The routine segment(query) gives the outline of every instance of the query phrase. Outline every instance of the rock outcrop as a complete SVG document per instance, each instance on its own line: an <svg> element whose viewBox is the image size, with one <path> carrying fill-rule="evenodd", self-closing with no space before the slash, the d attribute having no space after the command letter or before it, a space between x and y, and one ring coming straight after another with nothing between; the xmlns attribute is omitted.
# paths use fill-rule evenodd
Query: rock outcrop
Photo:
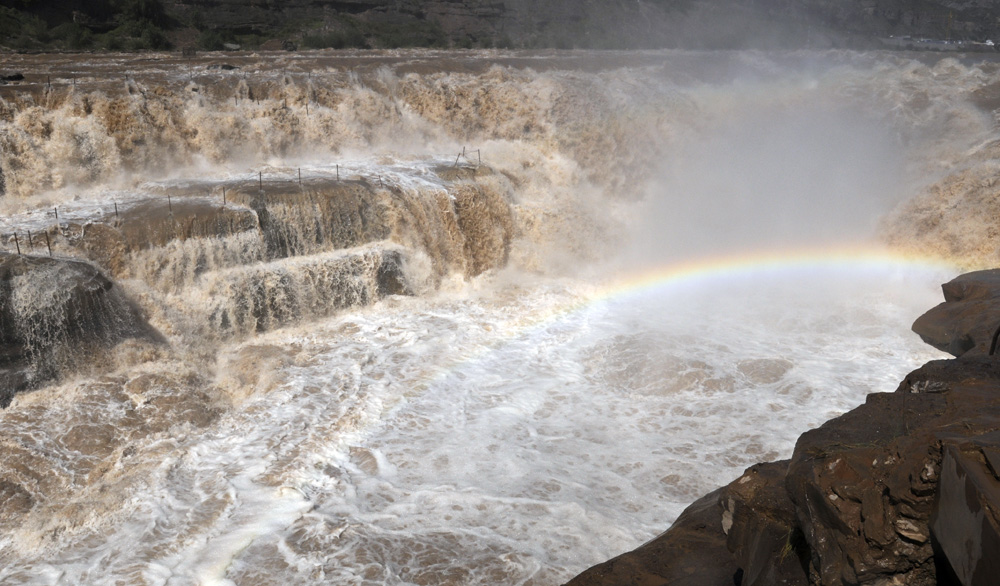
<svg viewBox="0 0 1000 586"><path fill-rule="evenodd" d="M586 586L632 584L652 585L667 584L678 586L732 586L740 571L739 567L726 548L726 537L720 521L719 501L725 489L720 489L705 496L688 507L678 518L668 531L631 552L595 566L568 583L573 586Z"/></svg>
<svg viewBox="0 0 1000 586"><path fill-rule="evenodd" d="M7 407L15 393L30 388L82 363L96 360L99 353L127 338L141 338L157 341L161 338L148 324L140 309L110 280L88 262L0 253L0 407Z"/></svg>
<svg viewBox="0 0 1000 586"><path fill-rule="evenodd" d="M506 264L514 234L514 219L508 179L486 166L453 166L436 169L437 181L424 188L406 188L378 178L283 180L234 181L222 186L223 193L207 195L219 186L209 184L164 188L147 198L90 213L86 220L72 219L72 213L56 223L12 242L19 254L0 254L0 409L8 404L14 394L111 359L107 352L129 337L164 341L146 319L183 347L195 340L226 341L325 316L347 308L368 305L390 295L410 295L421 288L436 286L447 274L474 276ZM145 310L132 302L116 282L126 288ZM419 269L409 270L413 257L418 257Z"/></svg>
<svg viewBox="0 0 1000 586"><path fill-rule="evenodd" d="M950 560L955 579L966 585L993 585L1000 574L1000 559L995 555L1000 549L1000 522L995 505L1000 501L1000 435L991 433L964 441L949 440L945 443L937 508L931 522L931 531L936 536L945 556Z"/></svg>
<svg viewBox="0 0 1000 586"><path fill-rule="evenodd" d="M636 550L591 569L569 583L575 586L606 584L689 584L661 568L701 567L703 585L821 584L825 586L876 584L932 585L941 583L986 584L995 579L1000 548L1000 438L1000 364L988 352L995 326L990 315L1000 314L1000 270L966 274L943 286L947 302L920 318L913 328L936 347L955 350L960 358L930 362L907 376L894 392L870 394L863 405L800 436L790 461L753 465L739 479L693 504L666 533ZM699 533L691 533L691 519L697 517Z"/></svg>
<svg viewBox="0 0 1000 586"><path fill-rule="evenodd" d="M927 344L958 357L965 355L993 355L996 351L998 333L1000 333L1000 272L993 270L983 270L962 275L942 286L945 301L918 318L913 325L913 329Z"/></svg>

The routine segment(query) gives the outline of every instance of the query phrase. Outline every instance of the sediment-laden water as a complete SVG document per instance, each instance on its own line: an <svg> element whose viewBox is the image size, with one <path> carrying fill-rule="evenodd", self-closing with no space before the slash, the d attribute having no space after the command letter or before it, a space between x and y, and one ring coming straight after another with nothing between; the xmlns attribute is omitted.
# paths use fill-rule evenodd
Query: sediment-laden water
<svg viewBox="0 0 1000 586"><path fill-rule="evenodd" d="M799 433L857 405L867 393L893 390L905 373L938 354L908 331L912 320L939 300L938 285L959 270L995 263L998 236L990 221L1000 68L989 61L887 53L709 53L670 51L631 53L406 52L172 56L9 56L2 67L24 72L25 82L0 87L0 245L0 399L10 403L0 414L0 582L14 584L557 584L660 533L688 503L759 461L787 457Z"/></svg>

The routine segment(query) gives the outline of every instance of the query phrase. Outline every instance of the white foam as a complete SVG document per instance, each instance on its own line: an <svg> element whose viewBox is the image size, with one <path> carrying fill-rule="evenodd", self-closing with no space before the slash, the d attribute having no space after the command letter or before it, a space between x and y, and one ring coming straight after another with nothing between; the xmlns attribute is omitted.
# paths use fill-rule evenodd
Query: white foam
<svg viewBox="0 0 1000 586"><path fill-rule="evenodd" d="M550 575L562 581L585 567L636 546L663 530L688 502L737 476L752 462L787 457L799 433L862 402L867 392L892 391L904 373L938 354L920 344L906 329L916 310L909 302L927 306L935 294L931 287L898 295L863 295L891 280L889 275L854 275L842 271L828 276L830 285L855 278L849 296L816 294L814 298L773 300L776 290L794 291L791 283L735 282L714 291L703 288L659 292L599 305L526 328L525 318L579 305L587 287L528 290L504 304L481 299L408 300L338 320L310 334L312 344L350 325L358 331L315 356L312 366L296 370L296 387L324 387L348 373L358 382L357 396L382 403L381 415L312 445L310 467L298 472L315 507L305 525L320 534L326 525L347 525L340 538L321 541L327 557L336 558L337 576L367 583L409 583L417 567L426 572L467 572L467 583L513 582ZM499 552L530 563L491 567ZM363 580L373 560L383 569L376 580ZM689 384L676 384L694 371ZM303 555L286 547L285 556Z"/></svg>
<svg viewBox="0 0 1000 586"><path fill-rule="evenodd" d="M391 298L373 307L247 340L275 352L274 371L234 394L234 405L204 429L178 425L166 433L136 434L131 457L108 456L109 465L139 469L125 500L99 520L71 511L29 536L49 549L13 542L23 534L0 535L1 582L24 584L112 584L142 580L152 585L282 583L414 584L556 584L659 533L695 498L737 477L752 462L788 457L799 433L857 405L868 392L891 391L905 372L938 355L907 330L914 317L940 299L936 285L952 275L902 268L883 271L792 272L775 278L721 279L682 283L594 304L591 283L511 272L475 280L444 279L445 292L429 298ZM628 199L646 190L629 173L653 163L636 151L607 191L588 183L584 169L637 144L658 161L704 161L697 173L678 172L669 195L702 210L720 202L714 190L687 189L718 176L718 159L690 150L712 130L726 129L760 107L781 121L796 104L823 97L805 113L843 102L875 110L880 130L907 140L922 132L934 135L952 113L973 108L955 104L953 80L971 92L979 76L960 68L892 67L893 76L873 63L781 81L788 69L780 57L762 54L670 54L662 71L518 73L502 85L524 112L500 115L475 136L489 142L489 164L524 181L518 190L519 258L528 267L530 253L560 255L575 269L593 259L580 250L606 246L588 226L622 220L622 231L635 230ZM314 143L318 160L280 159L270 144L240 160L241 137L264 137L269 126L240 118L217 125L192 101L188 115L206 125L205 143L186 168L158 169L159 181L124 190L103 185L38 196L60 201L60 219L91 220L170 188L257 181L302 179L360 178L404 189L435 190L443 184L435 168L454 165L453 138L427 139L424 157L393 154L408 137L457 136L467 129L409 111L383 122L383 107L363 115L347 103L335 121L372 123L374 129L354 138L350 127ZM782 206L764 205L791 152L803 149L800 134L777 132L766 176L748 190L746 181L761 163L753 159L723 185L770 217ZM926 151L947 154L966 141L981 142L982 116L972 114L946 133ZM47 207L0 218L0 233L50 227L56 219ZM646 138L607 136L618 124L588 126L586 122L621 110L623 127L651 132ZM697 225L669 200L664 212L711 240L725 234ZM932 91L928 107L908 106L912 85ZM816 180L804 176L786 195L799 204ZM760 135L751 125L736 133L752 153ZM575 149L573 141L590 132L613 140ZM73 488L71 505L86 509L89 487ZM654 214L653 247L664 248L662 222ZM396 111L397 97L372 93L371 99ZM743 222L748 237L756 237L767 223ZM684 65L689 60L721 61L715 69ZM732 133L721 132L712 145L724 152ZM464 84L470 79L449 74L437 81ZM525 91L538 94L536 103L518 104ZM180 385L163 393L173 397L192 390ZM351 93L369 94L354 77ZM840 140L845 153L855 153L852 140ZM431 75L421 89L438 91ZM879 179L888 167L873 165Z"/></svg>

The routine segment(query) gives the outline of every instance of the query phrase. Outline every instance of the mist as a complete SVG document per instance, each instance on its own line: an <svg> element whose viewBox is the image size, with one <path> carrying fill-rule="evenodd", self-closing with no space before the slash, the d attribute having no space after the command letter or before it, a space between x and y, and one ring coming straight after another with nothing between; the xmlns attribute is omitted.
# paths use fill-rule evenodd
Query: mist
<svg viewBox="0 0 1000 586"><path fill-rule="evenodd" d="M894 132L853 107L828 108L829 100L816 99L789 104L743 104L720 123L685 142L653 177L637 237L629 253L642 262L666 262L697 256L745 254L755 251L774 251L858 245L873 240L879 218L893 208L902 195L902 175L905 157Z"/></svg>

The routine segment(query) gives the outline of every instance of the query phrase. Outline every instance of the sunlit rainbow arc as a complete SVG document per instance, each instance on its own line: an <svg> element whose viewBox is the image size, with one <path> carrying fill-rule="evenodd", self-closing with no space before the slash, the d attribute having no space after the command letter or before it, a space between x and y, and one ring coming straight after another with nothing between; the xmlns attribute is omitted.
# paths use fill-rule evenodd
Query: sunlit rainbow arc
<svg viewBox="0 0 1000 586"><path fill-rule="evenodd" d="M756 251L749 253L704 257L681 261L636 272L607 285L594 297L594 301L608 299L653 289L668 288L673 285L730 277L743 277L810 270L931 270L957 275L960 270L958 264L942 259L895 253L882 248L864 247L831 249L827 248L806 249L795 251Z"/></svg>
<svg viewBox="0 0 1000 586"><path fill-rule="evenodd" d="M719 279L740 278L755 278L815 270L858 271L927 271L949 280L963 271L959 265L944 259L899 253L871 246L854 247L805 249L794 251L755 251L751 253L713 256L682 261L637 271L594 287L592 292L586 293L576 301L528 316L515 328L503 336L503 340L490 346L467 354L447 367L440 369L431 379L439 379L495 351L507 342L540 330L557 321L587 310L600 303L684 285L695 285Z"/></svg>

